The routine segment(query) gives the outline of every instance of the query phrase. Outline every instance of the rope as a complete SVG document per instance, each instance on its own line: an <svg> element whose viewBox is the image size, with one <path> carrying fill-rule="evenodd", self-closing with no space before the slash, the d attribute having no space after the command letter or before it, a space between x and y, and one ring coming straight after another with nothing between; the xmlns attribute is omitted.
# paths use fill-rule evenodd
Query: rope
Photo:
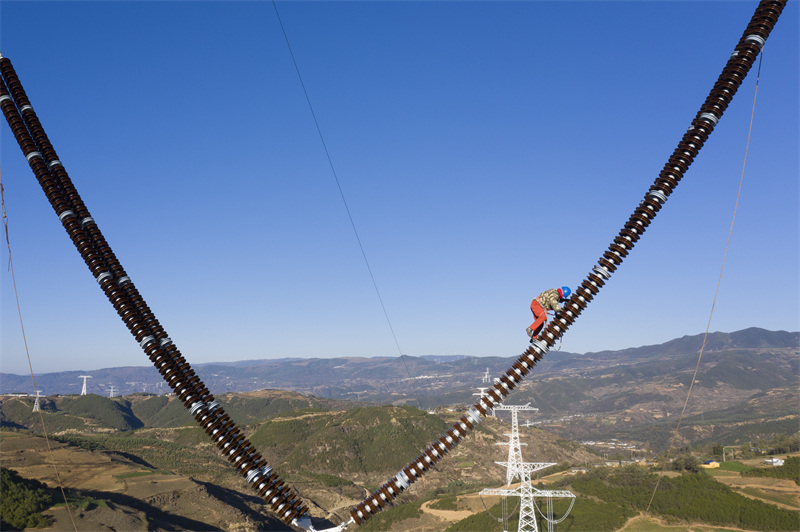
<svg viewBox="0 0 800 532"><path fill-rule="evenodd" d="M698 357L696 366L687 393L686 399L668 447L661 473L658 477L653 492L644 513L648 513L667 465L669 456L679 431L683 417L686 411L699 368L706 343L723 274L736 216L744 178L747 157L751 135L759 83L761 66L763 58L763 48L759 58L753 102L742 167L732 218L716 287L705 332Z"/></svg>
<svg viewBox="0 0 800 532"><path fill-rule="evenodd" d="M35 379L31 358L27 342L15 278L12 258L8 225L8 219L5 205L4 194L4 188L2 182L2 174L0 170L0 208L2 211L2 219L8 251L8 269L11 275L12 282L23 342L35 395L38 399L39 394ZM46 443L48 455L52 464L58 486L64 500L65 506L74 530L77 532L77 527L61 480L56 461L53 455L42 411L39 408L38 412L42 426L43 433Z"/></svg>

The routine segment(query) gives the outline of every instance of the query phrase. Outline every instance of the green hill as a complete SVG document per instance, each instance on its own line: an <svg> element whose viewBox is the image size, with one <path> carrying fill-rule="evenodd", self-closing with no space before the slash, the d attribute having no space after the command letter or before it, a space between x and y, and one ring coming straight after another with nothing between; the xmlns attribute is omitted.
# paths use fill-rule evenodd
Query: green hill
<svg viewBox="0 0 800 532"><path fill-rule="evenodd" d="M41 415L32 411L34 399L28 398L4 398L0 404L0 427L31 430L37 433L43 433L42 418L46 424L47 432L54 433L70 430L89 430L100 429L131 430L143 426L142 422L135 417L130 409L130 405L127 401L111 399L93 395L40 399Z"/></svg>
<svg viewBox="0 0 800 532"><path fill-rule="evenodd" d="M283 413L290 412L297 414L298 412L327 410L332 401L324 401L313 397L278 391L273 391L268 393L258 392L247 394L225 394L218 399L224 403L226 412L238 423L247 425L262 422Z"/></svg>
<svg viewBox="0 0 800 532"><path fill-rule="evenodd" d="M142 422L147 427L172 428L190 425L194 426L196 423L181 401L174 397L162 396L150 396L135 401L132 407L133 412Z"/></svg>
<svg viewBox="0 0 800 532"><path fill-rule="evenodd" d="M137 429L145 425L132 412L130 402L122 398L108 398L92 394L88 395L64 398L59 407L65 414L93 420L100 426L123 431Z"/></svg>
<svg viewBox="0 0 800 532"><path fill-rule="evenodd" d="M196 426L194 419L176 396L137 394L131 396L110 398L90 394L83 396L65 396L40 398L40 404L48 431L55 433L67 430L109 430L127 431L142 428L173 428L189 426ZM309 412L342 407L343 402L306 397L296 393L276 390L238 394L226 394L217 399L230 417L242 426L260 423L277 415L288 412ZM26 429L42 433L40 414L32 412L34 399L23 397L0 398L0 426L15 429Z"/></svg>
<svg viewBox="0 0 800 532"><path fill-rule="evenodd" d="M719 526L733 526L749 530L798 530L798 512L782 509L735 493L728 487L704 473L695 473L685 473L675 478L663 477L652 500L650 512L672 521L685 522L698 521ZM637 466L630 466L616 470L600 468L574 479L570 486L579 496L599 499L622 509L627 518L646 510L657 481L657 475ZM571 530L565 520L566 526L562 526L562 530Z"/></svg>
<svg viewBox="0 0 800 532"><path fill-rule="evenodd" d="M798 512L781 508L737 494L705 473L683 473L677 477L662 477L649 510L649 514L664 519L672 526L691 523L702 523L711 526L767 531L797 531L800 524ZM598 532L619 530L627 520L646 510L656 485L657 475L638 465L622 468L596 468L586 474L568 478L555 485L549 484L546 489L567 489L576 494L577 498L569 516L557 526L562 532L576 532L585 531ZM451 525L446 531L453 532L499 529L499 525L485 513L479 513ZM553 500L554 517L558 519L566 512L569 503L564 500ZM496 515L501 515L499 506L489 509Z"/></svg>
<svg viewBox="0 0 800 532"><path fill-rule="evenodd" d="M382 406L378 407L360 407L342 412L331 412L292 419L276 418L261 425L250 438L256 446L283 458L284 467L296 471L311 471L336 475L347 473L367 473L397 471L418 455L421 449L450 426L437 416L429 415L413 407Z"/></svg>

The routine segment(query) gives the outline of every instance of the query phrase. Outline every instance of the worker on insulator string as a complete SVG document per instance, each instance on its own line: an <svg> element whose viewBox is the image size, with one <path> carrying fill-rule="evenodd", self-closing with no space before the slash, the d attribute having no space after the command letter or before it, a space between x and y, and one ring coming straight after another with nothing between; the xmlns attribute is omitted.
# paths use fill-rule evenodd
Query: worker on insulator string
<svg viewBox="0 0 800 532"><path fill-rule="evenodd" d="M547 310L558 311L562 308L558 304L567 299L571 293L570 287L562 286L564 287L546 290L533 299L530 306L535 321L528 327L526 331L532 342L536 339L542 330L547 320Z"/></svg>

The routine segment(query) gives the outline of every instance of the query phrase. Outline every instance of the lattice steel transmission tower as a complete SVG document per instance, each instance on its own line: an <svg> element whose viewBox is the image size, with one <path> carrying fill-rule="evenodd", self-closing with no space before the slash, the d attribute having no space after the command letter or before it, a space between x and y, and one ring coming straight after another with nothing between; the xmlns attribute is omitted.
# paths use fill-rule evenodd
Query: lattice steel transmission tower
<svg viewBox="0 0 800 532"><path fill-rule="evenodd" d="M510 410L512 414L512 431L509 435L509 442L502 442L498 445L509 445L509 450L507 462L496 462L506 467L506 488L485 489L480 492L481 495L499 495L503 497L520 497L518 532L538 532L536 514L538 508L535 501L536 497L546 499L547 514L539 510L547 524L548 531L552 531L554 525L564 520L571 510L576 496L567 490L541 490L533 486L531 481L532 473L557 464L555 463L541 463L523 462L521 454L521 444L519 436L518 412L522 410L539 410L528 405L502 405L495 407L495 410ZM553 520L552 498L572 498L569 510L558 520ZM520 485L512 489L511 484L515 479L519 479ZM503 520L505 530L508 517L504 515Z"/></svg>
<svg viewBox="0 0 800 532"><path fill-rule="evenodd" d="M32 412L39 412L40 410L40 402L39 404L40 391L36 389L36 394L35 401L33 407Z"/></svg>
<svg viewBox="0 0 800 532"><path fill-rule="evenodd" d="M522 464L521 445L527 445L520 442L519 433L519 426L518 415L519 411L538 411L538 408L532 407L528 403L524 405L500 405L494 408L495 411L506 410L511 412L512 432L505 435L509 437L509 442L501 442L497 445L508 445L509 449L507 462L496 462L506 467L506 485L510 485L515 478L520 478ZM548 464L543 467L548 467L556 464Z"/></svg>

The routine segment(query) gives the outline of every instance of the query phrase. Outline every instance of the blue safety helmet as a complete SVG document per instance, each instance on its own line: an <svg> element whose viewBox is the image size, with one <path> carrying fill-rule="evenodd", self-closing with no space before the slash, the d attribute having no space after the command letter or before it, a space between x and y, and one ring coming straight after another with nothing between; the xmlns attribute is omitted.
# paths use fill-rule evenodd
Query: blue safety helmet
<svg viewBox="0 0 800 532"><path fill-rule="evenodd" d="M565 299L569 297L571 293L571 291L569 287L563 286L561 289L563 295L563 299Z"/></svg>

